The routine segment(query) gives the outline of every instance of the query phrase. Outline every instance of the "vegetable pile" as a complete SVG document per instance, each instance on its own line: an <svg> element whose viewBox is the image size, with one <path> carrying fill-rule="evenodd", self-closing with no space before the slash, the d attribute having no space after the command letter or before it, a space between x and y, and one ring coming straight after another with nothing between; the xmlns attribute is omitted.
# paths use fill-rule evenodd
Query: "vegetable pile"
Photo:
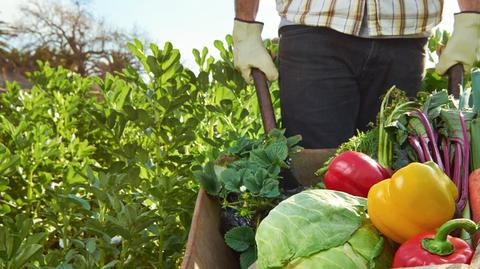
<svg viewBox="0 0 480 269"><path fill-rule="evenodd" d="M278 189L280 167L287 168L285 160L299 138L281 138L277 129L272 135L285 143L275 154L265 154L270 158L252 158L258 149L238 155L233 161L223 167L207 165L203 174L199 174L200 181L209 178L204 172L210 170L210 178L217 178L213 194L219 197L224 210L234 209L236 214L248 220L244 223L238 223L224 234L227 244L235 250L251 252L248 260L242 255L241 268L247 268L254 260L256 250L256 268L392 268L441 264L470 263L479 237L476 233L479 227L476 223L480 218L480 71L473 71L471 87L462 90L458 98L449 95L446 90L419 93L417 99L408 99L401 90L393 87L384 96L377 123L365 132L361 132L339 147L335 155L318 170L317 175L323 176L323 181L314 187L289 197ZM231 242L237 243L244 238L246 243L240 248ZM250 183L255 176L258 187L251 187ZM463 228L462 234L458 234L459 228ZM263 179L268 174L272 179ZM211 185L204 182L206 189Z"/></svg>

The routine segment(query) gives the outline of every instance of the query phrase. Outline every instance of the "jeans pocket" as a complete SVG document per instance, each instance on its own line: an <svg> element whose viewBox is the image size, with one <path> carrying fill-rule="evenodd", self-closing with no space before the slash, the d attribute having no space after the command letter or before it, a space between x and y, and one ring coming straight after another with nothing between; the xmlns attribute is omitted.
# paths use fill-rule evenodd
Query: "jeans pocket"
<svg viewBox="0 0 480 269"><path fill-rule="evenodd" d="M308 26L302 25L286 25L288 26L284 26L279 30L280 38L284 39L295 38L304 35L313 33L316 31L318 31L319 27Z"/></svg>

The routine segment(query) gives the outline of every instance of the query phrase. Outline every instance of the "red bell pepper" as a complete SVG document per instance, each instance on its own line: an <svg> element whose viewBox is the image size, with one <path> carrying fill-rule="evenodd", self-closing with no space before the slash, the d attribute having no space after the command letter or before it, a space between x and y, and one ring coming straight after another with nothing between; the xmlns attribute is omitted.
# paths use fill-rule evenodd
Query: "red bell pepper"
<svg viewBox="0 0 480 269"><path fill-rule="evenodd" d="M373 159L364 153L351 151L345 151L334 158L328 167L328 169L324 177L325 188L345 192L356 196L367 197L370 187L384 179L391 177L391 171L385 168L379 164Z"/></svg>
<svg viewBox="0 0 480 269"><path fill-rule="evenodd" d="M461 228L472 234L477 230L477 225L472 221L468 219L454 219L447 222L439 228L436 234L432 232L421 233L402 244L395 254L393 264L393 268L406 267L412 267L429 265L452 264L469 264L472 258L474 252L470 245L460 238L449 236L449 234L456 229Z"/></svg>

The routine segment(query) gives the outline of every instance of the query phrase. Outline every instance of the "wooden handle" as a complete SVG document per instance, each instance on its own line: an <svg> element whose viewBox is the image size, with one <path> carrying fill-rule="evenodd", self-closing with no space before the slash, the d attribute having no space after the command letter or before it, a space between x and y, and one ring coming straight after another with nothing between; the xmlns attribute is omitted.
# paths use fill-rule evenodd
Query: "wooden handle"
<svg viewBox="0 0 480 269"><path fill-rule="evenodd" d="M268 87L268 83L265 74L257 68L252 68L252 74L256 91L261 112L261 114L264 130L268 134L272 129L276 128L276 124L272 102Z"/></svg>
<svg viewBox="0 0 480 269"><path fill-rule="evenodd" d="M464 74L464 69L462 64L456 64L448 69L447 73L448 77L448 90L449 94L452 94L455 98L459 98L460 92L460 88L463 84Z"/></svg>

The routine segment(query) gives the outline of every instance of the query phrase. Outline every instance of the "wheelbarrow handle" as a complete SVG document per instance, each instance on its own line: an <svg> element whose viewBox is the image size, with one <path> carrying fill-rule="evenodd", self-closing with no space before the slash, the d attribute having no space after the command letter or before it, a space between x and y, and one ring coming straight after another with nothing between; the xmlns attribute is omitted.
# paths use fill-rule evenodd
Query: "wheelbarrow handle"
<svg viewBox="0 0 480 269"><path fill-rule="evenodd" d="M452 94L455 98L459 98L460 92L460 88L463 84L464 74L464 70L463 65L459 63L451 67L447 70L448 80L448 90L449 94Z"/></svg>
<svg viewBox="0 0 480 269"><path fill-rule="evenodd" d="M276 124L272 102L268 86L268 83L265 74L260 70L254 67L251 72L252 74L260 108L263 125L265 133L269 133L272 129L276 128Z"/></svg>

